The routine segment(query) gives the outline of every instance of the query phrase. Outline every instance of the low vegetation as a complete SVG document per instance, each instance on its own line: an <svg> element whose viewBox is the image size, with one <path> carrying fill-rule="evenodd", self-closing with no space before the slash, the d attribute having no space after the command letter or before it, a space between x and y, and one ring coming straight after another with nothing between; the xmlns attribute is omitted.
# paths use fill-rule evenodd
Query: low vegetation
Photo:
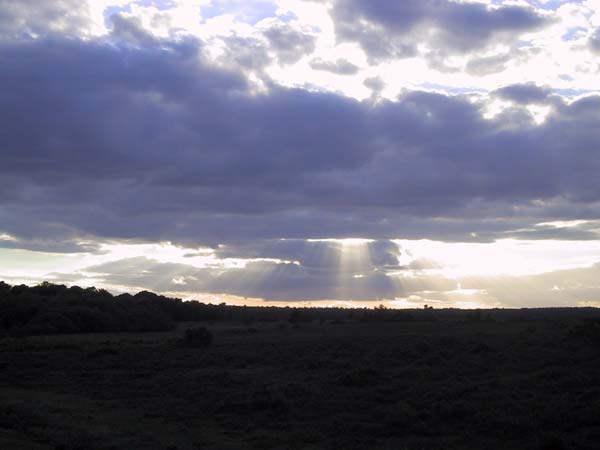
<svg viewBox="0 0 600 450"><path fill-rule="evenodd" d="M40 450L137 450L356 449L463 450L472 449L593 450L600 441L600 368L599 311L591 308L464 311L435 309L398 311L383 308L348 310L231 307L178 301L147 293L115 298L102 290L45 285L30 288L2 285L0 317L5 335L0 340L0 448ZM42 318L58 316L80 322L66 326L63 321L44 323ZM81 307L105 319L89 320L74 312ZM140 317L152 317L165 321L164 328ZM46 334L47 330L70 334Z"/></svg>

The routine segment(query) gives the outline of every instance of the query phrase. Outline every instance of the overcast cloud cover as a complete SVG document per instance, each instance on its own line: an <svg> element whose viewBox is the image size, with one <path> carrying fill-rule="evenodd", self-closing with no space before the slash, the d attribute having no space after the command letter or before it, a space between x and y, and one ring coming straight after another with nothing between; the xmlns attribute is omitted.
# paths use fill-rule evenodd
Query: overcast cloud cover
<svg viewBox="0 0 600 450"><path fill-rule="evenodd" d="M271 300L365 300L513 306L587 304L600 301L599 254L591 250L582 257L551 265L534 267L528 273L488 276L452 272L438 261L422 257L399 239L482 245L513 239L536 248L549 241L567 248L586 241L593 250L600 240L600 98L592 81L598 77L600 2L464 2L442 0L378 1L140 1L0 0L0 248L0 275L7 280L82 282L125 290L144 288L187 295L212 293ZM31 250L30 256L69 254L81 263L67 272L62 266L34 276L9 261L18 249ZM135 251L150 243L181 249L181 255L168 261ZM128 245L131 253L110 253L119 245ZM369 239L343 243L344 238Z"/></svg>

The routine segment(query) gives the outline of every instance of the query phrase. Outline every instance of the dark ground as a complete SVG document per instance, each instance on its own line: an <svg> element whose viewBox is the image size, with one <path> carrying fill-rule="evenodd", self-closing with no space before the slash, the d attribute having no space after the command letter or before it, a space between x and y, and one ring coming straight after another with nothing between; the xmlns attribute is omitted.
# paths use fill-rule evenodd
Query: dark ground
<svg viewBox="0 0 600 450"><path fill-rule="evenodd" d="M209 327L215 338L209 348L192 348L177 345L186 323L173 332L14 337L0 338L0 448L9 450L208 449L599 449L600 443L600 344L597 323L538 321L497 322L417 321L370 323L315 323L298 326L283 322L247 325L222 323Z"/></svg>

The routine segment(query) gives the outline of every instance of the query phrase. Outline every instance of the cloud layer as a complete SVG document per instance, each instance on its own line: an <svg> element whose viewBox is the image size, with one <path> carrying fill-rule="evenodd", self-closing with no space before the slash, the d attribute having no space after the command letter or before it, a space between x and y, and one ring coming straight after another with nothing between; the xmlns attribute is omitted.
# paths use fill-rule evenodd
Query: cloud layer
<svg viewBox="0 0 600 450"><path fill-rule="evenodd" d="M0 81L5 88L0 113L3 122L12 124L3 132L1 217L4 232L21 237L76 233L112 238L168 239L197 244L258 239L347 237L473 239L472 232L486 241L544 221L595 218L600 195L597 151L600 97L589 96L569 104L534 84L500 88L495 95L514 103L492 119L484 118L485 99L410 91L393 101L359 102L337 94L272 86L267 93L253 94L246 79L238 73L216 67L204 58L202 43L191 39L177 42L157 41L137 46L55 39L4 42L0 50L1 65L10 68L0 73ZM551 108L544 124L536 124L526 105L539 102Z"/></svg>

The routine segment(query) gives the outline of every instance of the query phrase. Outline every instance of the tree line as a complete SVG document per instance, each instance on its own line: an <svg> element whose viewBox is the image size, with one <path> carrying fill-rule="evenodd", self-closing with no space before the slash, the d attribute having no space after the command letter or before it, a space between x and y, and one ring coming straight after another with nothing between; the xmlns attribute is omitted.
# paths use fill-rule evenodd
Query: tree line
<svg viewBox="0 0 600 450"><path fill-rule="evenodd" d="M195 301L184 301L145 291L133 295L126 293L115 296L106 290L93 287L84 288L44 282L35 286L20 285L12 286L0 280L0 335L32 335L101 332L136 332L173 330L179 322L233 322L249 326L256 322L280 322L297 326L310 323L342 324L351 322L414 321L462 321L469 322L492 321L525 321L548 320L556 321L600 317L600 309L594 308L489 309L485 310L435 309L429 306L407 310L390 309L378 304L373 308L324 308L256 307L207 304Z"/></svg>

